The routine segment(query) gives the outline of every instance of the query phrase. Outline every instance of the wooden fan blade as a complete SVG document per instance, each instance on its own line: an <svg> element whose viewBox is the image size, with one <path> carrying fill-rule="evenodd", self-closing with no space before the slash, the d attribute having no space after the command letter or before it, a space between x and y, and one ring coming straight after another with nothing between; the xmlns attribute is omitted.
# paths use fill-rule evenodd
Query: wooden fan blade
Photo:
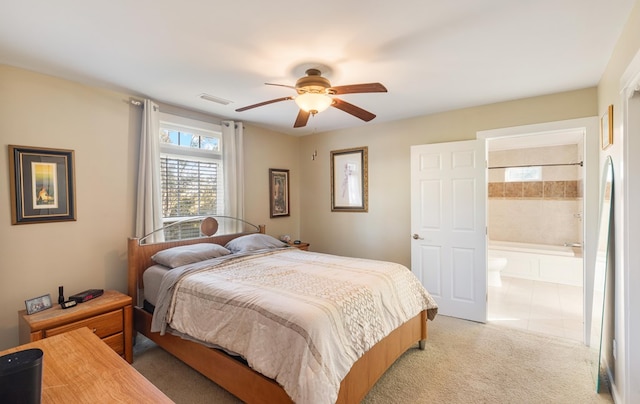
<svg viewBox="0 0 640 404"><path fill-rule="evenodd" d="M282 84L268 83L264 83L265 85L276 86L284 87L294 89L294 90L296 89L295 86Z"/></svg>
<svg viewBox="0 0 640 404"><path fill-rule="evenodd" d="M380 83L367 83L363 84L348 85L332 87L331 90L335 91L335 94L340 95L340 94L361 93L387 92L387 89Z"/></svg>
<svg viewBox="0 0 640 404"><path fill-rule="evenodd" d="M271 100L251 105L236 109L235 111L238 112L242 112L247 110L250 109L262 106L274 103L288 100L292 100L295 98L290 96L288 97L284 97Z"/></svg>
<svg viewBox="0 0 640 404"><path fill-rule="evenodd" d="M370 121L376 117L376 115L361 108L342 100L337 98L333 98L333 102L331 106L339 109L367 122Z"/></svg>
<svg viewBox="0 0 640 404"><path fill-rule="evenodd" d="M310 115L310 113L301 109L300 109L295 122L294 124L294 128L304 127L307 123Z"/></svg>

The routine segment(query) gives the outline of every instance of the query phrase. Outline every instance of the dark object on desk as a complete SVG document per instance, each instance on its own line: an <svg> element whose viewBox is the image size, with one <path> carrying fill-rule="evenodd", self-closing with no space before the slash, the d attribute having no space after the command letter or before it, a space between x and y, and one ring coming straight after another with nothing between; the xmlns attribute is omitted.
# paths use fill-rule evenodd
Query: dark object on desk
<svg viewBox="0 0 640 404"><path fill-rule="evenodd" d="M74 300L70 300L64 301L60 304L62 309L65 309L76 306L77 304L78 303Z"/></svg>
<svg viewBox="0 0 640 404"><path fill-rule="evenodd" d="M26 403L24 404L40 403L42 394L42 368L43 350L37 349L28 349L5 355L0 358L0 402L5 403Z"/></svg>
<svg viewBox="0 0 640 404"><path fill-rule="evenodd" d="M63 289L63 286L59 286L58 291L59 289L59 292L58 303L61 304L65 301Z"/></svg>
<svg viewBox="0 0 640 404"><path fill-rule="evenodd" d="M68 298L77 302L75 303L82 303L97 297L101 296L104 292L103 289L90 289L71 296Z"/></svg>

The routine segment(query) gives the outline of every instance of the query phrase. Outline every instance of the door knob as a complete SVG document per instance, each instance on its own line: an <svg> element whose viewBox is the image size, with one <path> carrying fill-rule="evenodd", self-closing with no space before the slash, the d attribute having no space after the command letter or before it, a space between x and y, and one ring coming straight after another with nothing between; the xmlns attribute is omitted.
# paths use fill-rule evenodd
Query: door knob
<svg viewBox="0 0 640 404"><path fill-rule="evenodd" d="M412 237L413 239L418 240L423 240L423 238L419 237L420 236L416 233L414 233Z"/></svg>

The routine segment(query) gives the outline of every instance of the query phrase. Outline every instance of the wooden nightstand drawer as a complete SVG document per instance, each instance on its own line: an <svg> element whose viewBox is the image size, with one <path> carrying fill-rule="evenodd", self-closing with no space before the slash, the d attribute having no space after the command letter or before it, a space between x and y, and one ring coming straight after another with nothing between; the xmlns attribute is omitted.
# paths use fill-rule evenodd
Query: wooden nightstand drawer
<svg viewBox="0 0 640 404"><path fill-rule="evenodd" d="M121 310L111 312L61 326L45 330L45 337L49 337L55 335L83 327L87 327L99 337L104 338L123 331L123 314Z"/></svg>
<svg viewBox="0 0 640 404"><path fill-rule="evenodd" d="M121 332L114 335L104 338L103 341L112 349L116 352L121 355L124 355L124 334Z"/></svg>

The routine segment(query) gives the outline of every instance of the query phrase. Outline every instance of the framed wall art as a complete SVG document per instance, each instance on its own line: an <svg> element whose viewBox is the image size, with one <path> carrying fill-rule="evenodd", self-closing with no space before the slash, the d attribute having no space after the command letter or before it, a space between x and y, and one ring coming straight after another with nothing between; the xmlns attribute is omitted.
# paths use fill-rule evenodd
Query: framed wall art
<svg viewBox="0 0 640 404"><path fill-rule="evenodd" d="M604 115L602 116L600 124L601 128L601 146L604 151L606 149L613 144L613 105L609 105Z"/></svg>
<svg viewBox="0 0 640 404"><path fill-rule="evenodd" d="M33 314L47 309L52 307L52 303L50 294L49 294L31 299L26 300L25 303L27 314Z"/></svg>
<svg viewBox="0 0 640 404"><path fill-rule="evenodd" d="M269 181L270 203L270 218L290 216L289 205L289 169L269 169Z"/></svg>
<svg viewBox="0 0 640 404"><path fill-rule="evenodd" d="M331 151L331 211L357 212L368 212L368 147L355 148Z"/></svg>
<svg viewBox="0 0 640 404"><path fill-rule="evenodd" d="M23 224L68 221L76 221L74 158L74 150L69 150L9 145L10 181L12 224Z"/></svg>

